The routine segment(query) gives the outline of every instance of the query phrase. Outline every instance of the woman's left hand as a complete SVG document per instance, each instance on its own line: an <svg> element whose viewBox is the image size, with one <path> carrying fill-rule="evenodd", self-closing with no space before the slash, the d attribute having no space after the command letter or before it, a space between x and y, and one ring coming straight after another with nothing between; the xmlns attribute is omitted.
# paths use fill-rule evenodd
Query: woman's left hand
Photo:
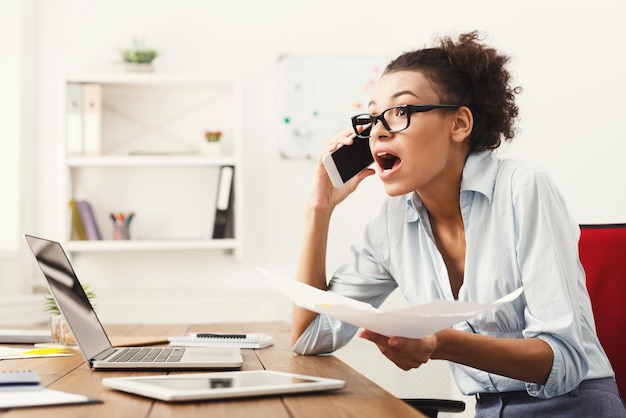
<svg viewBox="0 0 626 418"><path fill-rule="evenodd" d="M437 346L437 339L436 334L432 334L419 339L413 339L398 337L387 337L368 330L364 330L358 335L362 338L366 339L375 343L384 355L400 368L406 371L416 368L429 361Z"/></svg>

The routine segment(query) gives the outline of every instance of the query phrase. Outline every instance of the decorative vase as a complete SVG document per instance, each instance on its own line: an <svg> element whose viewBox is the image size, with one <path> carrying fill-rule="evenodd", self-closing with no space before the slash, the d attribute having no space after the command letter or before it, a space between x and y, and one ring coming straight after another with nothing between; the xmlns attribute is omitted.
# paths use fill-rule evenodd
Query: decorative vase
<svg viewBox="0 0 626 418"><path fill-rule="evenodd" d="M127 72L153 72L153 68L152 63L125 63L125 67Z"/></svg>
<svg viewBox="0 0 626 418"><path fill-rule="evenodd" d="M70 328L65 319L62 315L56 315L51 317L50 318L51 332L52 342L55 343L70 346L76 345L76 341Z"/></svg>
<svg viewBox="0 0 626 418"><path fill-rule="evenodd" d="M221 155L221 142L219 141L206 141L201 151L203 155L217 156Z"/></svg>

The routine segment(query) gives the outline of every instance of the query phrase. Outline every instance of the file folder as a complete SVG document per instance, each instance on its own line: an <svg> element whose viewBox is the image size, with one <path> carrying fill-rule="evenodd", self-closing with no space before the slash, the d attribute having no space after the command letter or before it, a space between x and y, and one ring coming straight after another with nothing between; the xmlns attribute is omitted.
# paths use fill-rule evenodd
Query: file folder
<svg viewBox="0 0 626 418"><path fill-rule="evenodd" d="M101 123L102 101L102 86L99 84L88 84L83 84L83 152L85 156L96 156L101 154Z"/></svg>
<svg viewBox="0 0 626 418"><path fill-rule="evenodd" d="M216 202L216 207L213 232L213 239L234 238L233 200L234 180L234 166L221 166L220 172Z"/></svg>
<svg viewBox="0 0 626 418"><path fill-rule="evenodd" d="M83 128L82 113L83 109L82 102L82 85L79 83L68 83L66 89L66 151L68 156L81 156L83 152Z"/></svg>

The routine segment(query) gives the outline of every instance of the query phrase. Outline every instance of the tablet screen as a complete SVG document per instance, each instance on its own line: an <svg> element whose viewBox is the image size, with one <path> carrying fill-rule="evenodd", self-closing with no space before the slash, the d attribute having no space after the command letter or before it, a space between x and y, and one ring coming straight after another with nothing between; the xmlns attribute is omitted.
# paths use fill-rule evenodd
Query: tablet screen
<svg viewBox="0 0 626 418"><path fill-rule="evenodd" d="M169 389L180 391L211 389L238 388L272 386L290 386L295 384L308 383L313 383L318 380L309 379L296 376L279 374L264 374L251 373L249 374L242 374L232 377L203 377L199 378L196 376L187 377L183 376L178 377L158 378L143 381L143 382ZM139 382L139 379L134 380Z"/></svg>
<svg viewBox="0 0 626 418"><path fill-rule="evenodd" d="M264 370L257 371L240 371L154 376L146 376L107 378L102 380L103 385L118 390L167 401L178 401L201 400L297 393L340 389L345 387L345 381L335 379Z"/></svg>

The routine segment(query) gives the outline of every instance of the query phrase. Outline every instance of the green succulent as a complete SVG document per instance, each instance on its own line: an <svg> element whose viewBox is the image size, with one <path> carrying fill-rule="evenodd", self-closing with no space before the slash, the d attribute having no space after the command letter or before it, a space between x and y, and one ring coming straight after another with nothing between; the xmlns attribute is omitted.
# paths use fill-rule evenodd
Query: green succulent
<svg viewBox="0 0 626 418"><path fill-rule="evenodd" d="M44 304L43 309L45 313L51 316L56 316L61 314L61 313L57 305L55 300L49 292L44 295ZM96 296L95 292L91 289L90 285L85 283L81 285L87 296L87 297L95 308L93 301Z"/></svg>
<svg viewBox="0 0 626 418"><path fill-rule="evenodd" d="M126 49L121 49L122 58L125 63L150 63L158 56L158 52L156 50L147 48L143 45L143 43L136 38L133 38L133 47Z"/></svg>

